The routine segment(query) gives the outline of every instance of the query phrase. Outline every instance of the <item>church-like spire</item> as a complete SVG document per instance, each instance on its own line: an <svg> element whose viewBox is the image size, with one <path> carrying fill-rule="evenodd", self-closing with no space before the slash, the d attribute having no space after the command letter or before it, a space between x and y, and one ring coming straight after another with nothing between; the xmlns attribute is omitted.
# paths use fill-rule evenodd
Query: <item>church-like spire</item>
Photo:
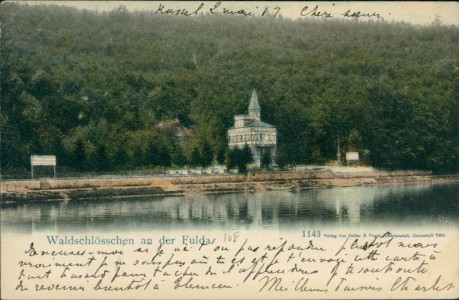
<svg viewBox="0 0 459 300"><path fill-rule="evenodd" d="M259 110L261 109L259 105L258 100L257 94L255 89L253 89L251 98L249 106L249 111L252 110Z"/></svg>
<svg viewBox="0 0 459 300"><path fill-rule="evenodd" d="M252 94L248 110L249 112L249 116L256 118L256 119L260 120L260 116L261 110L260 106L258 102L258 98L255 89L254 89L252 93Z"/></svg>

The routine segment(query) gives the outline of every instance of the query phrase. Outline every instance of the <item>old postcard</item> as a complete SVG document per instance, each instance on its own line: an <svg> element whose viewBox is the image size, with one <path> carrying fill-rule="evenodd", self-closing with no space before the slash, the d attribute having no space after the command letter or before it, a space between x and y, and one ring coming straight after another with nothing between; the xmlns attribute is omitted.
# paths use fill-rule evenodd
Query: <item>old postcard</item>
<svg viewBox="0 0 459 300"><path fill-rule="evenodd" d="M128 1L6 1L1 3L1 200L1 299L378 299L383 298L406 299L459 298L459 102L459 4L454 2L386 2Z"/></svg>

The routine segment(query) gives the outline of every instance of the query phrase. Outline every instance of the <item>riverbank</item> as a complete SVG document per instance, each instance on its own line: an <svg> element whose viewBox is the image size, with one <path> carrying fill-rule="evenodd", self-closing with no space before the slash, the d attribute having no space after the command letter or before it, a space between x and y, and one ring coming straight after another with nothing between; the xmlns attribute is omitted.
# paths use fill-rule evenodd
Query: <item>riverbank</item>
<svg viewBox="0 0 459 300"><path fill-rule="evenodd" d="M310 171L286 171L282 172L262 172L245 174L172 177L117 178L52 179L30 180L8 180L0 181L1 187L1 203L58 200L85 199L94 199L104 197L157 196L181 196L189 194L205 194L268 191L273 190L297 190L309 188L325 188L343 186L365 186L402 185L459 182L459 174L449 175L433 175L428 172L420 171L400 171L388 172L384 171L356 172Z"/></svg>

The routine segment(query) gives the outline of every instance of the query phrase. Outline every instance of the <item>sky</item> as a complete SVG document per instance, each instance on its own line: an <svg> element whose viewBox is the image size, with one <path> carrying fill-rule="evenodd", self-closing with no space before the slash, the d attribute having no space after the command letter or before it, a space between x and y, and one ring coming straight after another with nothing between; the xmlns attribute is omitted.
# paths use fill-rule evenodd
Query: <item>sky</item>
<svg viewBox="0 0 459 300"><path fill-rule="evenodd" d="M358 12L360 21L371 20L380 20L410 23L420 25L430 25L436 18L446 25L459 25L459 3L454 1L448 2L391 2L387 1L353 2L322 2L284 1L280 2L274 1L222 1L218 6L218 1L23 1L11 1L25 3L30 5L45 4L53 4L62 5L97 11L110 11L123 5L130 11L151 11L156 12L161 6L163 12L169 9L192 12L202 6L198 13L208 13L212 7L217 12L221 12L225 9L235 12L243 10L256 16L261 16L265 11L265 17L275 14L294 19L302 18L307 19L353 19L344 15L347 11L349 16Z"/></svg>

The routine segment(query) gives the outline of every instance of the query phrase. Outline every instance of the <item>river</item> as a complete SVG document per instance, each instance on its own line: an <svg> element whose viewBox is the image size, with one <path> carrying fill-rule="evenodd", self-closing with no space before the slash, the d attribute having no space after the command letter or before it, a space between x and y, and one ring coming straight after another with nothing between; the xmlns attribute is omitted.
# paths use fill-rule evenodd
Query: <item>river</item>
<svg viewBox="0 0 459 300"><path fill-rule="evenodd" d="M243 230L263 229L274 230L289 230L303 228L322 228L326 227L355 228L394 226L414 227L421 226L437 227L456 226L459 222L459 183L447 184L380 187L346 187L302 190L297 192L275 191L259 193L208 195L191 195L180 197L149 197L105 198L85 200L54 201L14 204L3 204L1 208L1 222L2 230L23 233L29 233L50 231L57 232L103 232L169 230L195 230L220 229Z"/></svg>

